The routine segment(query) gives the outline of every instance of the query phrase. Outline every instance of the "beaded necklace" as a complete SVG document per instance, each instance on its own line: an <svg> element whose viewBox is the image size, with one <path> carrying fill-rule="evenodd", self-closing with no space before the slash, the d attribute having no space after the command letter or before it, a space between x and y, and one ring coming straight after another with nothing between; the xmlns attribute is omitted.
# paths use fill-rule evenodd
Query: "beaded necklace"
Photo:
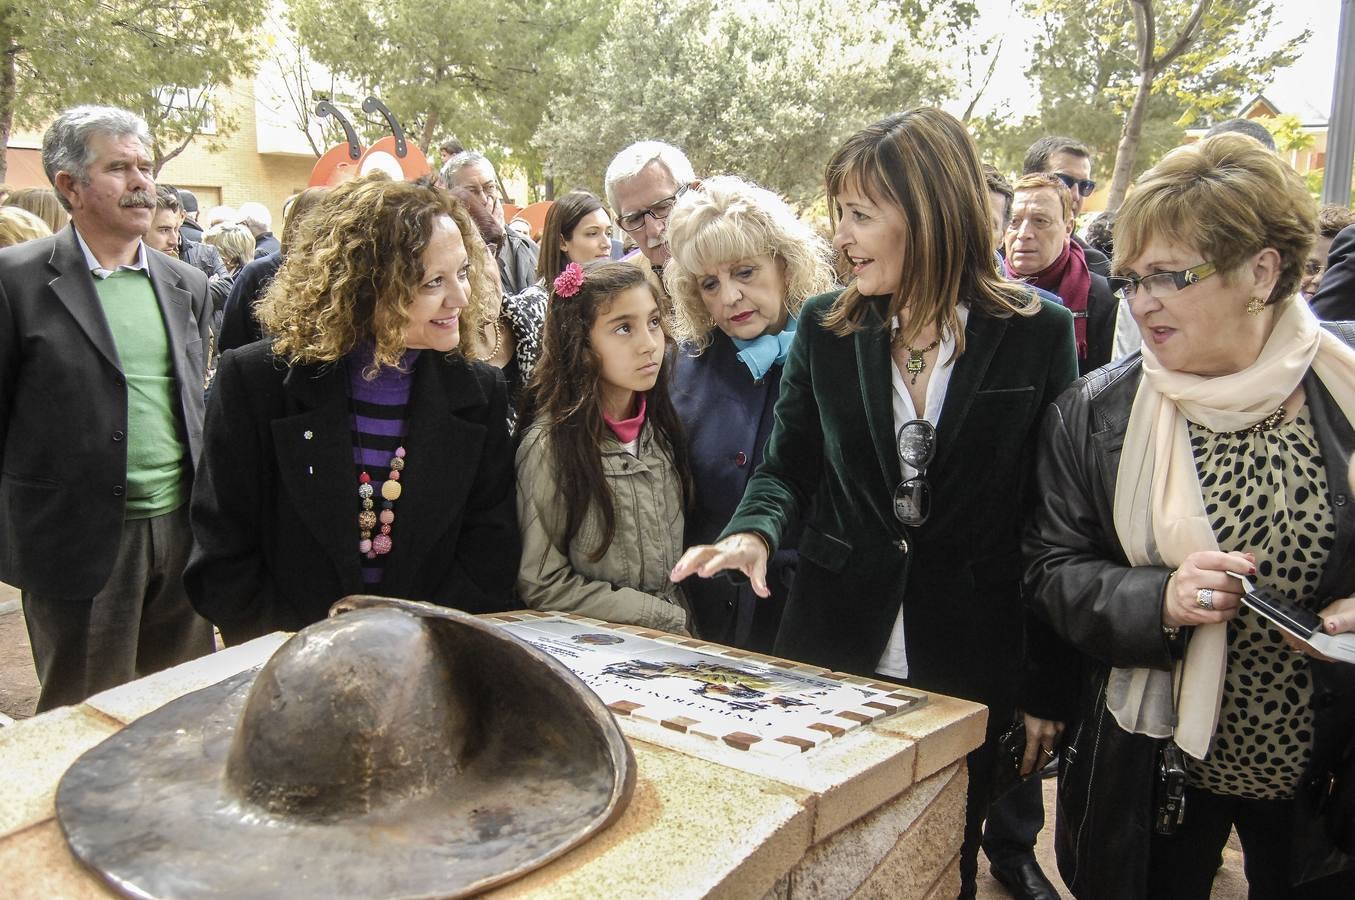
<svg viewBox="0 0 1355 900"><path fill-rule="evenodd" d="M406 451L403 444L408 435L403 435L387 464L388 470L386 479L378 485L373 484L372 478L365 469L366 463L356 398L350 393L350 413L352 420L352 432L357 445L358 457L364 469L357 477L357 493L359 501L358 523L359 533L358 552L368 560L390 553L393 545L392 530L395 519L395 504L402 494L401 476L406 464ZM380 497L380 511L376 509L378 492Z"/></svg>
<svg viewBox="0 0 1355 900"><path fill-rule="evenodd" d="M393 545L391 534L395 518L394 507L402 492L400 481L401 473L405 466L406 449L402 445L397 447L389 463L387 479L381 484L380 493L382 500L380 513L374 511L376 491L367 472L363 471L358 477L358 492L360 510L358 516L360 538L358 548L360 553L370 559L389 553ZM359 452L363 450L356 416L354 412L354 433L358 435Z"/></svg>

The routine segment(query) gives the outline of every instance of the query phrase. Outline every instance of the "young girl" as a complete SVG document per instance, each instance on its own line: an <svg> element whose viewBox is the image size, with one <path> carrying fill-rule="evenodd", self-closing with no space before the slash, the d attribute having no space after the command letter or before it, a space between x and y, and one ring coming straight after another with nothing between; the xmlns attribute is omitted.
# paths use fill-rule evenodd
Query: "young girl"
<svg viewBox="0 0 1355 900"><path fill-rule="evenodd" d="M685 508L691 489L681 425L669 398L665 360L668 341L657 302L640 269L624 262L602 262L584 268L573 262L555 279L544 328L542 355L529 386L517 456L519 522L524 544L516 587L520 598L532 608L574 612L612 622L689 634L689 611L681 590L667 578L681 553Z"/></svg>

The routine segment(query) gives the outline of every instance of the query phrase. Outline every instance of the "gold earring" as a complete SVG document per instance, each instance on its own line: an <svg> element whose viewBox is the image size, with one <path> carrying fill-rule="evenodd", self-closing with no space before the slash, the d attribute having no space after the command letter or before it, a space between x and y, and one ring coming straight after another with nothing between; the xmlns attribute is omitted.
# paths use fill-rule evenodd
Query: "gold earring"
<svg viewBox="0 0 1355 900"><path fill-rule="evenodd" d="M1253 297L1249 299L1246 308L1248 313L1254 316L1260 314L1264 309L1266 305L1266 299L1259 297Z"/></svg>

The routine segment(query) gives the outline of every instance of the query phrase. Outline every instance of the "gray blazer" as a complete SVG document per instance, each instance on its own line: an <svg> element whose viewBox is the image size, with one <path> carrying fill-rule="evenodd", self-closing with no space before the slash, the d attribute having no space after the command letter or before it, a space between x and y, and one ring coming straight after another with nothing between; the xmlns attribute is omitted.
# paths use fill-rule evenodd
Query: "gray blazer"
<svg viewBox="0 0 1355 900"><path fill-rule="evenodd" d="M53 236L0 250L0 580L35 594L85 598L95 595L108 579L116 557L125 510L128 409L127 389L115 343L72 226ZM204 405L205 353L211 320L206 277L199 269L147 248L149 275L164 319L179 396L179 431L190 453L188 471L200 452Z"/></svg>

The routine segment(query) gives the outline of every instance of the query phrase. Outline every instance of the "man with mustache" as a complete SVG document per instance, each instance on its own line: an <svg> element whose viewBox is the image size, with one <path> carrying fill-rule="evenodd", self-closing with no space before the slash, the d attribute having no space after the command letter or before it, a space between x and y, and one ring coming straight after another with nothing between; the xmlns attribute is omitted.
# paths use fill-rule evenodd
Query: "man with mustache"
<svg viewBox="0 0 1355 900"><path fill-rule="evenodd" d="M621 150L608 166L605 177L605 191L617 222L636 244L639 252L627 258L647 268L651 285L667 307L668 295L662 284L662 270L670 256L664 235L668 216L677 199L696 180L691 163L680 149L660 141L640 141Z"/></svg>
<svg viewBox="0 0 1355 900"><path fill-rule="evenodd" d="M201 445L206 351L210 313L206 275L176 258L148 250L143 240L157 208L146 122L133 113L112 107L81 106L63 112L43 135L43 167L71 217L70 226L56 235L0 251L0 579L19 588L41 687L38 711L78 702L100 691L210 652L211 626L193 613L181 577L191 542L187 513L194 461Z"/></svg>

